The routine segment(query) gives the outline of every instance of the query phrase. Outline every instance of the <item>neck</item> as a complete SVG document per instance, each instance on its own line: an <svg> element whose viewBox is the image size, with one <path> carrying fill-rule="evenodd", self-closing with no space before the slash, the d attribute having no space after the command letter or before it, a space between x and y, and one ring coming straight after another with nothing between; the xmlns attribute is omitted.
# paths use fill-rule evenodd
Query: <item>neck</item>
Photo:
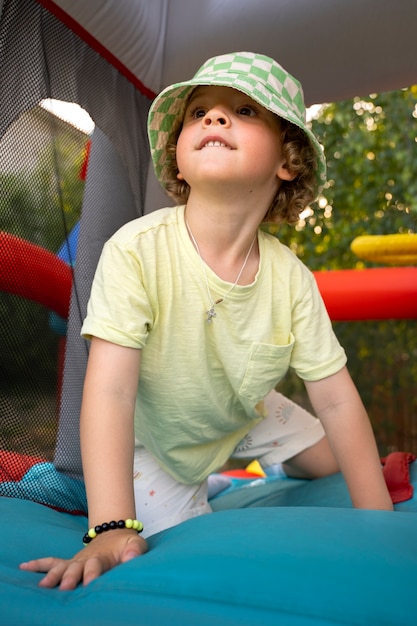
<svg viewBox="0 0 417 626"><path fill-rule="evenodd" d="M263 220L272 202L278 188L278 184L274 186L267 185L257 186L245 185L243 181L238 184L234 181L227 183L220 181L214 183L210 181L206 184L201 183L192 185L187 203L188 217L191 224L196 215L194 227L202 226L202 237L208 229L214 228L216 236L225 237L229 234L231 240L235 242L238 235L246 230L254 232Z"/></svg>
<svg viewBox="0 0 417 626"><path fill-rule="evenodd" d="M200 252L200 249L196 240L187 221L185 221L188 232L199 256L203 272L206 285L209 307L205 312L207 323L212 324L213 319L217 317L216 306L224 302L239 283L249 261L253 247L257 238L257 233L254 237L240 269L234 281L225 293L221 294L220 297L213 298L213 295L210 289L207 273L204 261Z"/></svg>
<svg viewBox="0 0 417 626"><path fill-rule="evenodd" d="M218 210L199 210L200 208L192 204L192 208L187 204L185 215L185 219L190 238L202 261L207 265L222 279L228 282L244 285L252 283L258 270L259 262L259 253L257 241L258 224L251 220L244 221L241 216L240 220L231 219L230 213L225 216Z"/></svg>
<svg viewBox="0 0 417 626"><path fill-rule="evenodd" d="M191 194L186 206L186 218L201 248L219 255L226 249L238 256L246 251L259 227L266 212L255 203L242 202L235 198L233 201L217 200L211 200L197 198Z"/></svg>

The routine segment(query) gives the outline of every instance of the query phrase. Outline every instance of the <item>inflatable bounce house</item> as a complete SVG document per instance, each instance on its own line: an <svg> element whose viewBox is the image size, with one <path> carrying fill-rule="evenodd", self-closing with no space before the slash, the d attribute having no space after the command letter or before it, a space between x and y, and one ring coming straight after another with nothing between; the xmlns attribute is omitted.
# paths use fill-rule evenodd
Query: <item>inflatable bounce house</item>
<svg viewBox="0 0 417 626"><path fill-rule="evenodd" d="M268 479L252 466L242 477L216 476L224 486L212 499L214 514L189 521L151 537L149 553L113 569L89 585L70 592L38 588L40 575L19 570L18 563L47 554L70 556L76 552L86 528L86 505L79 449L78 420L88 346L79 336L93 275L103 243L124 222L168 204L150 168L146 126L148 108L156 93L168 84L191 76L207 57L243 48L271 55L302 81L308 105L414 85L417 75L416 0L256 0L115 0L3 0L0 4L0 176L0 373L0 622L8 626L108 626L138 624L149 626L246 626L415 625L417 576L417 464L411 453L394 453L385 458L384 471L396 512L353 510L341 475L315 480ZM332 319L357 319L363 316L417 318L417 267L381 268L363 285L356 275L335 280L325 272L317 278ZM91 136L66 129L38 104L48 98L77 103L89 113L96 126ZM88 147L88 165L70 177L66 163L69 150L72 163ZM68 188L80 190L80 207L76 206ZM23 121L32 116L30 128Z"/></svg>

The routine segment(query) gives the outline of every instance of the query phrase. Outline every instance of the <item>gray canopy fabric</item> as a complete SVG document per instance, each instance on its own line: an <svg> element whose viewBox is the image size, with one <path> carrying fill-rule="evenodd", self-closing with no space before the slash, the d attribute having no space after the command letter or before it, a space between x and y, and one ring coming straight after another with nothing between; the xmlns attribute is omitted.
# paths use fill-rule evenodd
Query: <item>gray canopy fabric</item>
<svg viewBox="0 0 417 626"><path fill-rule="evenodd" d="M101 52L124 66L125 70L155 93L168 84L190 77L206 58L221 53L244 49L263 53L275 58L301 81L304 87L307 104L335 101L355 96L405 87L415 82L417 74L417 5L415 0L256 0L119 0L103 2L99 0L40 1L94 46L100 47Z"/></svg>

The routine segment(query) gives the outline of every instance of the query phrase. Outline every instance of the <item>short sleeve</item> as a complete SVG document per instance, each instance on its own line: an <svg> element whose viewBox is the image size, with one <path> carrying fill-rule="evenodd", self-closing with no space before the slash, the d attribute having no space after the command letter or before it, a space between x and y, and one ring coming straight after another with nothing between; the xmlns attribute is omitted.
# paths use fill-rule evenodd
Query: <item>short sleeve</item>
<svg viewBox="0 0 417 626"><path fill-rule="evenodd" d="M129 246L110 240L105 244L98 264L93 282L86 316L81 331L83 338L91 339L92 335L119 345L136 348L143 348L147 340L148 333L153 323L153 317L152 308L143 285L141 265L134 251Z"/></svg>
<svg viewBox="0 0 417 626"><path fill-rule="evenodd" d="M303 380L313 381L322 379L335 373L344 367L347 360L346 355L336 336L315 279L312 273L304 266L299 287L299 297L295 299L293 313L293 332L295 339L291 362L291 366Z"/></svg>

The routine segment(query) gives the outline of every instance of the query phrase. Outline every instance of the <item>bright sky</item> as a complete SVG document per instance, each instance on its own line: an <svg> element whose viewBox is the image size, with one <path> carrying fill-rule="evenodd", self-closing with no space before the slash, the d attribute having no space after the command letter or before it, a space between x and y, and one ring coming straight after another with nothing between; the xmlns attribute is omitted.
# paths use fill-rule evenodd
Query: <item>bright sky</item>
<svg viewBox="0 0 417 626"><path fill-rule="evenodd" d="M67 122L74 125L79 129L89 134L91 134L94 128L94 122L86 111L77 104L50 99L46 99L41 102L41 106L48 110ZM322 105L314 105L307 109L307 119L310 120L318 113Z"/></svg>
<svg viewBox="0 0 417 626"><path fill-rule="evenodd" d="M75 126L80 130L90 134L94 128L94 122L86 111L77 104L50 99L47 99L40 102L41 106L65 121Z"/></svg>

